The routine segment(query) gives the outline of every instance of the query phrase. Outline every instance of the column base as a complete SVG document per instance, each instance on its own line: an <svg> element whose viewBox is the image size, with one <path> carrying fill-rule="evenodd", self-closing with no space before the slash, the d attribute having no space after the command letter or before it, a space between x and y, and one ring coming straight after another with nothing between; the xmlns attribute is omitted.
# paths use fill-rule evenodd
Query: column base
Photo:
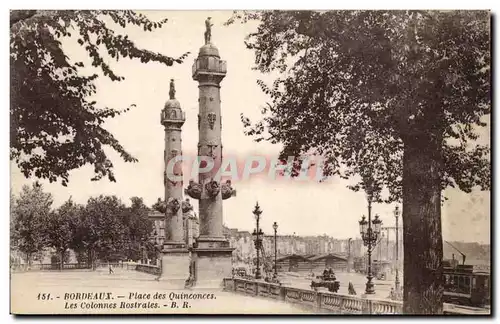
<svg viewBox="0 0 500 324"><path fill-rule="evenodd" d="M223 278L232 276L232 253L235 248L231 248L228 241L224 238L219 239L199 238L197 241L197 247L192 249L194 273L193 276L192 288L199 289L218 289L222 287L223 282Z"/></svg>
<svg viewBox="0 0 500 324"><path fill-rule="evenodd" d="M182 289L186 286L186 281L189 277L190 257L188 249L184 247L175 247L171 245L165 244L163 249L161 252L161 275L155 280L162 282L162 286L166 285L173 288Z"/></svg>
<svg viewBox="0 0 500 324"><path fill-rule="evenodd" d="M174 252L178 250L182 252L183 251L185 250L186 251L188 250L185 242L167 241L166 240L163 244L162 253L165 252Z"/></svg>
<svg viewBox="0 0 500 324"><path fill-rule="evenodd" d="M202 249L211 248L230 248L230 244L228 240L224 237L214 237L204 236L200 236L196 239L195 246L197 248L204 248Z"/></svg>

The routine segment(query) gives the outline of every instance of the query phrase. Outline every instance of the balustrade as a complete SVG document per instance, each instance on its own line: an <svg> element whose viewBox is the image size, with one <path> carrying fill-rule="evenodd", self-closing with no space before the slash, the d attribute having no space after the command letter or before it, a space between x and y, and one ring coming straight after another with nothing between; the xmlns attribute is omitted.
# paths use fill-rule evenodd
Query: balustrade
<svg viewBox="0 0 500 324"><path fill-rule="evenodd" d="M161 274L161 270L160 267L152 265L142 264L137 264L135 270L138 271L147 273L155 275L159 275Z"/></svg>
<svg viewBox="0 0 500 324"><path fill-rule="evenodd" d="M258 286L258 295L261 296L267 297L269 294L269 287L267 283L259 283Z"/></svg>
<svg viewBox="0 0 500 324"><path fill-rule="evenodd" d="M49 263L45 264L37 263L33 263L30 267L26 264L13 266L12 265L11 270L16 271L37 271L56 270L54 271L60 270L60 264L58 263ZM66 263L64 264L63 265L63 270L83 269L87 269L91 268L85 263Z"/></svg>
<svg viewBox="0 0 500 324"><path fill-rule="evenodd" d="M402 314L403 305L401 301L370 299L360 297L329 292L316 292L311 290L282 286L278 284L254 281L240 278L225 278L223 282L225 291L234 291L250 295L276 299L297 304L299 306L305 306L320 312L325 311L340 314L370 314L374 315L383 314ZM444 304L444 314L465 314L465 311L447 304ZM484 309L476 308L477 313L486 313Z"/></svg>

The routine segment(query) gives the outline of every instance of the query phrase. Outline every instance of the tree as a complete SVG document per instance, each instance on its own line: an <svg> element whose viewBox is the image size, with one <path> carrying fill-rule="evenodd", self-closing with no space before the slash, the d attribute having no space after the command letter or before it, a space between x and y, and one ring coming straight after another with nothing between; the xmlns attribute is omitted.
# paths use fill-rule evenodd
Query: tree
<svg viewBox="0 0 500 324"><path fill-rule="evenodd" d="M76 251L86 251L89 264L95 269L95 264L98 259L109 261L118 259L123 253L124 241L126 230L121 219L126 212L126 208L120 200L115 196L102 196L89 199L81 214L78 224L73 245Z"/></svg>
<svg viewBox="0 0 500 324"><path fill-rule="evenodd" d="M15 233L16 245L19 250L25 254L28 265L31 266L33 255L42 251L45 244L45 238L43 226L50 212L51 206L53 202L51 194L43 191L43 186L35 182L31 187L24 185L19 196L15 201L13 224L11 224L11 230Z"/></svg>
<svg viewBox="0 0 500 324"><path fill-rule="evenodd" d="M162 249L162 246L159 244L157 244L153 241L149 240L145 242L146 256L147 259L152 260L152 264L156 265L157 263L157 259L158 259Z"/></svg>
<svg viewBox="0 0 500 324"><path fill-rule="evenodd" d="M78 218L80 208L72 202L71 198L56 210L49 213L49 217L44 224L44 230L48 246L53 247L58 255L60 269L62 270L64 264L65 256L73 242L76 229L75 222Z"/></svg>
<svg viewBox="0 0 500 324"><path fill-rule="evenodd" d="M284 145L280 155L285 161L288 156L321 155L325 162L323 173L328 176L335 175L357 181L350 189L370 191L375 202L403 201L404 263L404 312L408 314L425 314L442 313L443 280L442 276L441 193L448 185L469 192L476 187L487 191L490 187L489 146L476 143L478 128L487 126L484 119L490 112L490 20L488 12L470 11L334 11L323 12L302 11L265 11L259 12L236 13L228 22L258 20L257 32L248 35L247 47L255 52L257 69L263 73L276 72L278 76L271 86L257 81L271 101L262 111L264 118L253 125L249 119L242 115L249 136Z"/></svg>
<svg viewBox="0 0 500 324"><path fill-rule="evenodd" d="M126 229L126 239L128 247L127 250L127 259L137 260L142 258L142 249L146 247L146 243L152 232L153 228L152 221L148 218L149 208L144 203L142 198L136 197L131 198L132 206L128 207L123 219L123 224Z"/></svg>
<svg viewBox="0 0 500 324"><path fill-rule="evenodd" d="M97 91L94 81L103 76L118 82L125 79L115 73L109 64L109 60L138 59L143 63L155 62L169 66L183 61L188 53L175 58L137 47L132 40L118 32L120 28L135 26L149 32L160 28L166 23L167 19L157 22L152 21L142 14L129 11L85 10L63 10L59 11L37 10L11 10L10 23L10 42L11 104L10 108L11 130L10 156L27 178L33 176L47 179L51 182L60 180L64 186L68 183L69 171L90 163L94 168L95 176L92 181L107 176L110 181L115 181L112 164L103 148L107 146L118 152L125 162L138 161L126 151L115 137L102 126L105 121L127 111L130 107L123 110L104 107L92 99ZM64 53L63 43L77 42L88 55L86 62L75 62Z"/></svg>
<svg viewBox="0 0 500 324"><path fill-rule="evenodd" d="M16 249L19 241L19 234L18 230L15 225L17 221L16 198L11 191L10 196L10 246L10 250L12 251Z"/></svg>

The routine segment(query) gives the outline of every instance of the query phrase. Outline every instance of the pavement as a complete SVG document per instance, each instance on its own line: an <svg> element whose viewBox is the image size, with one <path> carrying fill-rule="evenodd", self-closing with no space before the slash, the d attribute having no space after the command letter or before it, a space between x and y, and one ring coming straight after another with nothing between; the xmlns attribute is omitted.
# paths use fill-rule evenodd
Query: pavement
<svg viewBox="0 0 500 324"><path fill-rule="evenodd" d="M268 299L225 292L220 289L173 289L164 282L155 280L156 276L131 270L115 269L113 274L109 274L107 269L99 269L95 271L87 270L78 270L11 273L11 313L18 314L159 314L305 314L313 312L289 303ZM340 283L340 293L347 293L347 285L352 282L358 295L364 294L366 279L363 275L355 273L335 273ZM311 278L302 275L285 273L280 275L284 285L306 289L310 289ZM374 280L376 293L371 298L387 298L393 282ZM478 310L454 305L447 305L458 310L476 314Z"/></svg>
<svg viewBox="0 0 500 324"><path fill-rule="evenodd" d="M311 312L288 303L225 292L220 289L204 290L197 289L191 290L170 288L163 282L155 280L155 276L141 272L119 269L115 269L113 274L109 274L107 269L99 269L95 271L85 270L78 270L35 272L11 273L11 313L20 314L170 314L174 313L211 314L299 314Z"/></svg>

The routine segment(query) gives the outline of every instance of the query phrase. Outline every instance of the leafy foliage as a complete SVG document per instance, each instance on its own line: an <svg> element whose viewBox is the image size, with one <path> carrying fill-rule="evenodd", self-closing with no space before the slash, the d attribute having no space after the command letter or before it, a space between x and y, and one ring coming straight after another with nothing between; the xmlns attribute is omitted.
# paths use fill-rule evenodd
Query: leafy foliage
<svg viewBox="0 0 500 324"><path fill-rule="evenodd" d="M153 230L153 226L152 221L148 218L149 208L144 203L142 198L136 197L131 198L132 205L128 208L124 218L123 219L124 226L126 227L126 239L128 243L128 247L126 250L127 259L137 260L142 258L142 249L147 247L147 241Z"/></svg>
<svg viewBox="0 0 500 324"><path fill-rule="evenodd" d="M58 254L57 256L58 260L65 260L60 256L67 254L68 250L74 242L74 233L75 235L77 221L81 207L77 205L70 199L64 203L61 207L56 210L49 213L48 217L43 226L47 246L54 248Z"/></svg>
<svg viewBox="0 0 500 324"><path fill-rule="evenodd" d="M115 196L101 196L89 199L82 214L78 230L79 235L77 240L78 244L83 246L85 250L91 251L95 258L106 259L112 258L121 252L124 247L124 240L126 232L126 228L121 220L126 211L125 205Z"/></svg>
<svg viewBox="0 0 500 324"><path fill-rule="evenodd" d="M87 260L94 263L96 259L110 261L123 260L127 259L138 260L142 257L142 249L148 245L148 239L152 231L152 224L148 217L149 210L144 204L142 198L136 197L131 197L132 207L127 207L115 196L102 196L89 199L86 206L82 211L76 231L76 235L74 239L74 249L80 252L80 258L83 259L82 255L84 251L87 253Z"/></svg>
<svg viewBox="0 0 500 324"><path fill-rule="evenodd" d="M489 18L487 12L467 11L440 12L436 11L264 11L236 13L226 24L231 24L238 20L260 20L257 31L248 36L247 47L255 51L257 69L264 73L279 72L279 77L270 85L258 82L264 92L270 96L271 102L263 109L264 119L254 124L242 114L242 120L247 129L246 134L261 140L284 144L280 157L311 155L321 155L326 159L325 174L351 178L357 175L369 175L378 186L385 186L389 191L387 202L401 199L402 169L402 154L404 143L422 136L432 136L442 148L442 187L456 186L468 193L476 185L485 190L490 188L489 147L473 143L477 138L477 128L486 126L483 116L490 113L490 49ZM364 187L362 177L358 184L351 187L354 191Z"/></svg>
<svg viewBox="0 0 500 324"><path fill-rule="evenodd" d="M443 257L440 202L442 189L448 186L455 186L468 193L477 185L484 190L490 189L489 146L477 143L479 128L487 126L483 118L491 112L490 87L490 46L489 13L485 11L265 11L236 14L227 22L259 20L257 31L247 36L247 47L255 51L257 69L263 73L276 72L278 76L271 85L257 82L272 101L262 110L264 118L255 124L242 115L242 121L247 128L246 134L260 139L282 144L281 158L286 160L288 156L320 155L326 160L324 174L356 179L357 183L349 187L356 191L362 189L368 194L369 200L390 202L403 200L404 264L404 295L403 312L411 314L443 313ZM381 194L384 187L389 191L386 197Z"/></svg>
<svg viewBox="0 0 500 324"><path fill-rule="evenodd" d="M120 154L124 162L138 161L126 151L114 136L102 126L106 119L115 117L131 108L120 110L99 105L92 97L97 92L95 81L101 75L117 82L125 79L113 71L108 63L110 59L137 59L144 63L155 62L169 66L183 61L189 53L174 58L137 47L132 40L116 31L120 27L135 26L149 32L163 27L167 19L157 22L152 21L142 14L129 11L85 10L64 10L58 11L36 10L11 11L10 23L11 103L10 109L11 127L11 156L26 177L46 178L51 182L60 180L64 186L68 183L69 171L87 164L94 166L95 180L107 176L110 181L115 181L112 163L103 149L107 145ZM91 68L96 73L86 74L84 62L74 62L64 52L62 42L77 42L88 55Z"/></svg>
<svg viewBox="0 0 500 324"><path fill-rule="evenodd" d="M51 194L44 192L42 186L35 182L31 187L27 186L23 186L22 190L19 197L15 198L15 203L12 209L12 214L11 233L14 233L11 237L11 244L22 252L26 254L28 263L31 263L33 255L41 251L45 245L44 225L49 213L53 201Z"/></svg>
<svg viewBox="0 0 500 324"><path fill-rule="evenodd" d="M70 199L57 209L51 210L52 199L50 194L44 193L41 186L36 184L32 188L25 186L19 198L11 195L12 204L11 215L11 249L18 249L26 254L30 260L47 248L54 248L58 260L71 249L75 251L78 262L87 262L92 265L99 259L105 261L113 261L130 259L139 261L143 256L143 248L149 254L155 255L157 251L154 246L149 240L152 230L152 221L148 218L149 210L144 204L142 198L136 197L131 197L132 205L128 208L115 196L102 196L90 198L85 206L76 204Z"/></svg>

